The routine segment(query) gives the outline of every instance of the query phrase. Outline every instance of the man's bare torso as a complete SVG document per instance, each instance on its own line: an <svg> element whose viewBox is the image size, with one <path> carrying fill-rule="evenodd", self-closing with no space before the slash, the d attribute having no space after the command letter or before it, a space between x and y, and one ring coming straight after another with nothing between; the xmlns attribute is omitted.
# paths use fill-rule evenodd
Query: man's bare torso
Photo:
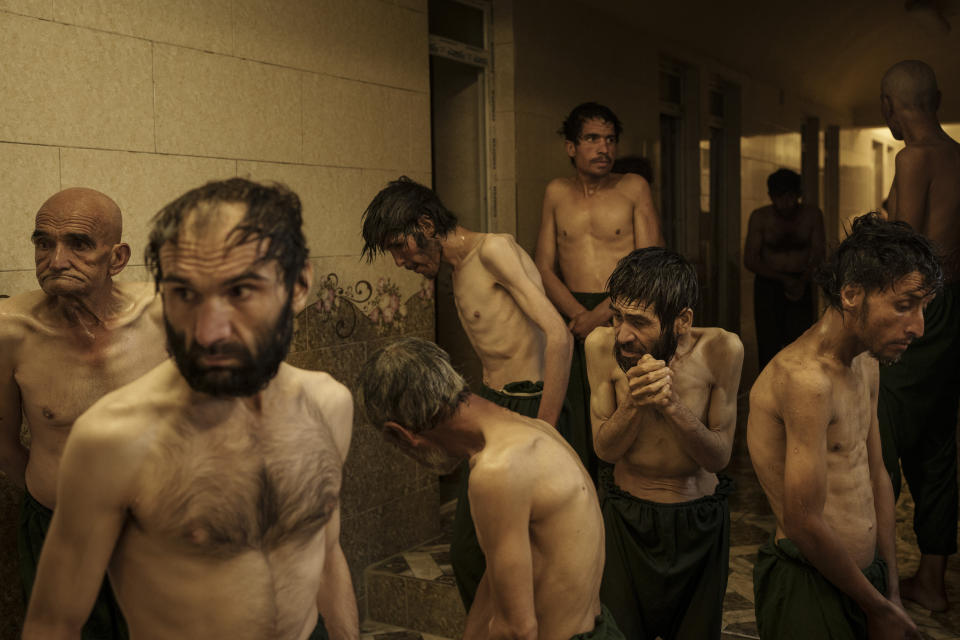
<svg viewBox="0 0 960 640"><path fill-rule="evenodd" d="M757 217L758 229L761 236L761 257L768 267L780 272L801 275L809 269L815 234L820 224L821 217L818 209L804 204L799 204L795 213L791 216L786 216L777 212L771 204L755 211L752 215Z"/></svg>
<svg viewBox="0 0 960 640"><path fill-rule="evenodd" d="M948 138L928 143L914 143L901 150L897 165L909 171L910 178L898 176L889 194L888 209L895 219L905 219L914 223L916 229L932 241L937 249L942 253L945 275L948 281L956 281L960 276L960 144ZM924 192L919 219L913 215L906 217L899 211L903 205L898 195L897 182L902 179L916 179L925 183L914 187Z"/></svg>
<svg viewBox="0 0 960 640"><path fill-rule="evenodd" d="M786 435L783 414L777 401L785 386L810 375L832 388L831 407L832 418L826 434L826 497L823 514L826 523L832 527L848 552L862 570L874 560L877 542L876 514L867 453L867 438L874 410L878 379L878 363L866 353L856 356L849 370L818 356L808 340L801 338L778 354L758 378L751 391L747 443L758 478L767 496L778 522L777 538L786 537L783 530Z"/></svg>
<svg viewBox="0 0 960 640"><path fill-rule="evenodd" d="M324 373L307 373L282 364L256 414L238 400L220 400L192 393L171 361L95 405L90 415L115 429L127 443L136 479L128 517L110 563L110 577L134 638L204 637L214 639L307 638L316 623L318 584L324 564L326 526L338 505L342 460L334 441L333 427L324 420L328 402L350 401L346 389Z"/></svg>
<svg viewBox="0 0 960 640"><path fill-rule="evenodd" d="M479 242L453 271L452 277L455 301L461 323L482 364L484 383L494 389L501 389L508 383L525 380L538 381L543 380L543 358L545 339L542 331L522 310L512 296L498 283L485 264L482 255L483 251L505 251L516 252L527 277L542 289L541 276L530 258L508 234L481 234Z"/></svg>
<svg viewBox="0 0 960 640"><path fill-rule="evenodd" d="M600 613L599 590L604 561L604 536L601 512L592 481L573 450L553 428L541 421L503 412L509 419L484 427L485 448L471 459L471 478L478 477L476 471L488 466L499 473L513 465L523 465L536 470L533 487L515 487L519 493L531 489L530 536L532 554L535 609L538 621L538 638L545 640L563 640L594 628L595 618Z"/></svg>
<svg viewBox="0 0 960 640"><path fill-rule="evenodd" d="M556 230L556 247L557 263L564 282L571 292L596 292L603 291L610 274L620 259L638 246L649 246L656 244L658 238L641 238L638 245L634 221L635 204L630 187L632 181L643 179L633 175L613 174L607 177L608 184L587 197L575 178L555 179L548 188L548 196L554 207Z"/></svg>
<svg viewBox="0 0 960 640"><path fill-rule="evenodd" d="M637 419L642 425L629 449L615 465L614 478L620 487L639 498L665 503L688 501L713 493L717 484L716 474L705 471L683 448L675 430L657 410L645 407ZM693 327L690 332L690 349L674 357L669 364L674 373L673 383L681 403L706 425L711 392L717 381L714 372L718 363L712 362L711 342L725 339L727 333L721 329L708 327ZM607 354L605 365L615 389L618 407L630 393L627 378L613 355L614 329L602 326L590 334L589 341L599 343L598 348L590 353Z"/></svg>
<svg viewBox="0 0 960 640"><path fill-rule="evenodd" d="M0 308L0 322L4 323L3 331L17 337L14 378L20 393L23 412L31 434L30 456L26 471L26 481L30 492L41 503L53 509L56 501L56 482L60 458L71 427L75 419L106 393L136 379L167 358L159 302L151 283L114 283L125 295L129 305L104 327L92 327L88 330L78 323L71 324L51 310L50 299L39 290L6 300Z"/></svg>

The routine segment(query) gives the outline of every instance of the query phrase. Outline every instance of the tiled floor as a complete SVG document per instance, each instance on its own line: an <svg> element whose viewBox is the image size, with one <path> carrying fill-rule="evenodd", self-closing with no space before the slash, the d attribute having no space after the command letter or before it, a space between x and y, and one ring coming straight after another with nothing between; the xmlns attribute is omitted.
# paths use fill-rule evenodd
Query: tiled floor
<svg viewBox="0 0 960 640"><path fill-rule="evenodd" d="M737 483L737 490L731 497L731 531L730 574L724 604L723 639L758 638L754 617L752 572L758 546L768 539L775 526L775 522L751 468L745 447L738 445L728 472ZM447 545L438 542L394 557L372 569L381 572L419 578L454 587ZM960 560L953 556L948 568L948 596L955 606L946 613L934 614L908 602L906 607L927 640L960 639ZM913 575L919 557L912 531L912 502L908 493L904 492L897 506L898 560L901 575ZM415 640L421 637L427 640L435 637L402 630L395 627L384 628L365 626L364 640Z"/></svg>

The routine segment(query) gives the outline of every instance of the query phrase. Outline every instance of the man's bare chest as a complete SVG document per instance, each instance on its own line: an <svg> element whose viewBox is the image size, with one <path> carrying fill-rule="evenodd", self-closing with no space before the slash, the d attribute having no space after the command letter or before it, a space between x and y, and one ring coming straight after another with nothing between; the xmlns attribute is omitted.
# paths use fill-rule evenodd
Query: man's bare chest
<svg viewBox="0 0 960 640"><path fill-rule="evenodd" d="M134 517L141 528L198 554L229 557L245 551L269 551L285 544L304 542L314 537L329 520L338 504L341 481L341 462L326 427L306 416L277 416L275 427L284 434L278 436L270 434L270 426L261 425L258 435L233 428L222 434L209 432L170 440L157 447L144 466L142 489L134 510Z"/></svg>
<svg viewBox="0 0 960 640"><path fill-rule="evenodd" d="M454 300L463 328L469 332L483 332L512 324L522 313L513 297L484 270L465 267L453 277Z"/></svg>
<svg viewBox="0 0 960 640"><path fill-rule="evenodd" d="M633 241L633 204L624 197L610 195L605 197L595 196L588 198L581 198L577 201L558 208L556 212L557 237L558 243L575 243L589 240L608 242L615 242L622 239Z"/></svg>

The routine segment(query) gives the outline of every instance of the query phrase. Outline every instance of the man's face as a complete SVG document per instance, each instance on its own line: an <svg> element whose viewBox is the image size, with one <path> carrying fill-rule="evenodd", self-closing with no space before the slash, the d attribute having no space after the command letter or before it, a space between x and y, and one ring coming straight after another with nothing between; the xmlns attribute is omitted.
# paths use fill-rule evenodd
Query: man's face
<svg viewBox="0 0 960 640"><path fill-rule="evenodd" d="M642 357L648 353L656 359L668 363L677 349L678 337L672 322L666 327L662 327L652 305L634 301L612 300L610 306L613 313L612 320L615 338L614 345L614 355L620 368L625 372L637 364Z"/></svg>
<svg viewBox="0 0 960 640"><path fill-rule="evenodd" d="M265 247L258 240L229 248L227 234L243 217L247 205L239 203L219 203L217 212L203 225L191 224L189 213L176 245L169 243L160 249L161 289L168 346L181 373L194 390L216 396L250 396L264 388L274 376L287 353L293 329L292 293L288 293L276 261L261 261Z"/></svg>
<svg viewBox="0 0 960 640"><path fill-rule="evenodd" d="M426 237L423 248L418 245L413 235L399 237L388 245L387 249L395 260L396 265L418 273L430 279L435 279L439 271L442 254L442 247L439 239L432 237Z"/></svg>
<svg viewBox="0 0 960 640"><path fill-rule="evenodd" d="M574 144L568 140L566 143L567 154L573 159L577 172L596 177L603 177L611 172L616 155L617 141L614 124L595 118L584 121L578 141Z"/></svg>
<svg viewBox="0 0 960 640"><path fill-rule="evenodd" d="M794 213L799 205L800 195L798 194L788 192L783 194L769 194L772 203L774 208L778 213L785 214Z"/></svg>
<svg viewBox="0 0 960 640"><path fill-rule="evenodd" d="M891 364L897 361L913 340L923 335L924 329L923 311L934 296L926 289L919 273L914 272L900 279L891 288L866 294L858 312L857 328L861 340L871 355L884 364Z"/></svg>
<svg viewBox="0 0 960 640"><path fill-rule="evenodd" d="M101 212L88 202L71 202L64 198L52 198L37 212L34 232L31 238L35 248L36 277L41 288L48 295L83 296L109 284L111 263L114 245L108 241L108 232Z"/></svg>

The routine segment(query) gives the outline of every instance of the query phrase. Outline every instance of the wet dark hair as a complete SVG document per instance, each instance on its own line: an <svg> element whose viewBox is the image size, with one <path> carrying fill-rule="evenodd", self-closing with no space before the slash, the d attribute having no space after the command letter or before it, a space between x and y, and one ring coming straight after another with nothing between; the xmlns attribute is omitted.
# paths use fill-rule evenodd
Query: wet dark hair
<svg viewBox="0 0 960 640"><path fill-rule="evenodd" d="M825 295L828 305L838 310L842 309L840 293L844 286L850 284L862 286L866 293L887 290L903 277L915 272L920 274L924 286L931 292L939 291L943 284L943 274L940 262L929 240L913 230L910 225L902 221L887 221L878 212L872 212L856 218L848 235L816 271L813 278Z"/></svg>
<svg viewBox="0 0 960 640"><path fill-rule="evenodd" d="M386 252L391 244L402 237L413 236L419 247L423 247L426 239L420 224L421 217L425 216L431 221L436 237L444 237L456 228L458 221L455 215L445 207L435 192L405 176L392 181L374 197L362 216L362 233L365 244L360 255L371 261L378 255Z"/></svg>
<svg viewBox="0 0 960 640"><path fill-rule="evenodd" d="M613 166L612 173L631 173L639 175L645 179L651 187L654 181L653 168L649 160L641 156L632 155L616 159Z"/></svg>
<svg viewBox="0 0 960 640"><path fill-rule="evenodd" d="M383 431L386 421L394 421L413 433L420 433L436 426L453 416L470 394L463 377L453 368L448 354L438 345L420 338L404 337L396 340L376 351L362 367L357 380L357 400L368 421L377 429Z"/></svg>
<svg viewBox="0 0 960 640"><path fill-rule="evenodd" d="M584 122L591 119L599 119L605 122L611 123L614 127L615 136L619 139L623 129L622 124L612 110L605 106L594 102L586 102L575 107L569 114L562 124L561 129L557 132L563 135L565 139L578 145Z"/></svg>
<svg viewBox="0 0 960 640"><path fill-rule="evenodd" d="M767 180L768 192L771 196L775 196L788 194L802 195L802 182L800 174L788 169L782 168L769 175Z"/></svg>
<svg viewBox="0 0 960 640"><path fill-rule="evenodd" d="M213 214L215 207L204 208L200 205L213 205L231 202L244 203L248 206L244 217L227 235L231 247L258 240L267 240L267 245L261 263L276 259L288 292L292 289L308 257L308 251L302 229L302 209L300 200L296 193L280 183L261 184L242 178L232 178L227 180L211 182L187 192L161 209L152 219L153 224L145 252L145 261L158 287L163 277L160 251L165 244L177 242L183 224L189 213L207 218Z"/></svg>
<svg viewBox="0 0 960 640"><path fill-rule="evenodd" d="M662 247L647 247L633 251L619 261L608 280L606 289L611 301L652 305L662 327L671 326L676 317L686 308L694 308L699 298L699 287L694 267L680 254Z"/></svg>

